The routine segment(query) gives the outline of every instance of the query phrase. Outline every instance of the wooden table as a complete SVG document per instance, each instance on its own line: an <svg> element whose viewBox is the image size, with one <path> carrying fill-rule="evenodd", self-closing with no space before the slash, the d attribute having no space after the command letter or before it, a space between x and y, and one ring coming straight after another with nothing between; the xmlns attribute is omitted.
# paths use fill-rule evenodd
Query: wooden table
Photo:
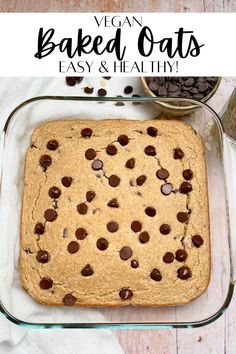
<svg viewBox="0 0 236 354"><path fill-rule="evenodd" d="M197 329L163 330L126 330L114 331L118 338L124 350L127 354L196 354L224 354L236 354L236 293L229 308L224 315L211 325ZM40 1L36 0L0 0L0 12L96 12L100 11L111 12L145 12L143 11L158 12L229 12L236 11L236 0L204 0L200 1L196 0L128 0L44 0Z"/></svg>

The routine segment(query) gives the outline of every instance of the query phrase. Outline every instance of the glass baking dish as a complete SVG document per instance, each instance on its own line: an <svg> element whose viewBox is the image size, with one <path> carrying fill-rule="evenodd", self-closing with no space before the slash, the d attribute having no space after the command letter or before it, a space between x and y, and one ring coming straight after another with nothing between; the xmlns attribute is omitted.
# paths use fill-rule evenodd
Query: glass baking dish
<svg viewBox="0 0 236 354"><path fill-rule="evenodd" d="M230 235L234 225L230 223L230 216L235 210L232 197L227 192L225 178L230 186L231 161L228 156L236 156L234 141L228 138L224 132L221 122L216 113L205 104L191 99L161 98L162 105L158 105L159 100L152 97L116 98L81 97L43 96L29 99L16 107L7 120L1 136L0 152L2 157L0 162L1 174L0 223L1 228L0 241L1 248L0 267L0 309L7 318L18 325L30 328L175 328L198 327L212 322L220 316L228 306L232 297L235 280L235 247L233 237L234 232ZM24 157L30 142L31 133L35 127L44 121L58 119L101 119L105 118L152 119L165 115L163 103L178 102L179 105L188 104L194 104L196 109L190 114L176 118L189 124L202 136L205 146L208 180L211 239L211 261L212 267L210 284L207 291L201 296L187 305L171 307L147 308L143 307L99 308L79 308L47 307L37 303L20 287L18 268L21 198L23 183Z"/></svg>

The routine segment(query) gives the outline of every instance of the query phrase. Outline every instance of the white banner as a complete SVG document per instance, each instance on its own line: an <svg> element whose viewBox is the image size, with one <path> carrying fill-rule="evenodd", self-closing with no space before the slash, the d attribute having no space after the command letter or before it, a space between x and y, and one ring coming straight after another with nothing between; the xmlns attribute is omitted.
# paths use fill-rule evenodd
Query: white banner
<svg viewBox="0 0 236 354"><path fill-rule="evenodd" d="M186 75L199 76L236 76L236 13L101 13L30 13L26 14L14 13L7 14L0 13L0 44L1 48L0 63L0 76L101 76L139 76L143 75L182 76Z"/></svg>

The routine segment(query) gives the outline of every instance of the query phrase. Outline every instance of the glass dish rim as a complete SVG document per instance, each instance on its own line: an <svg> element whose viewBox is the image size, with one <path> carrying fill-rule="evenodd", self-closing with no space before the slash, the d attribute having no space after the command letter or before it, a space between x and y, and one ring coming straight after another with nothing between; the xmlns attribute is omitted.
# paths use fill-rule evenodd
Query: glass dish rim
<svg viewBox="0 0 236 354"><path fill-rule="evenodd" d="M159 329L182 328L198 328L209 324L215 321L223 314L230 304L234 290L234 283L232 279L232 264L231 253L230 255L230 281L226 298L222 306L218 310L217 312L203 320L190 322L149 322L141 323L137 322L123 323L105 323L107 322L99 323L34 323L21 320L12 315L3 305L0 299L0 312L9 320L13 323L21 327L31 329L63 329L61 328L70 329L74 328L83 329ZM8 117L0 134L6 134L10 122L13 116L23 107L34 102L46 100L67 101L107 102L111 101L148 102L155 102L155 104L163 102L170 102L176 99L185 102L187 101L197 107L200 106L211 112L220 132L220 143L223 152L223 137L224 135L233 142L235 141L226 134L222 123L217 114L209 105L204 102L198 101L194 99L174 97L172 98L159 98L147 96L131 97L97 97L75 96L53 95L44 95L42 96L36 96L28 99L22 102L14 108L8 116ZM225 173L224 160L221 155L222 164ZM230 244L230 229L228 234L229 246ZM3 150L5 145L3 143ZM0 181L0 188L1 186L1 179ZM161 103L160 106L162 108Z"/></svg>

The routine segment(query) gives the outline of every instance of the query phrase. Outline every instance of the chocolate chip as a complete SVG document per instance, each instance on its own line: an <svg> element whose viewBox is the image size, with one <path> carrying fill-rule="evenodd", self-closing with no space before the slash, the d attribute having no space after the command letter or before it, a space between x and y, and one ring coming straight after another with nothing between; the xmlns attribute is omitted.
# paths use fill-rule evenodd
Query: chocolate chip
<svg viewBox="0 0 236 354"><path fill-rule="evenodd" d="M92 164L92 168L95 170L99 170L103 168L103 162L101 160L97 159L98 160L94 160Z"/></svg>
<svg viewBox="0 0 236 354"><path fill-rule="evenodd" d="M139 238L140 242L143 243L147 243L149 241L150 237L148 232L144 231L140 233Z"/></svg>
<svg viewBox="0 0 236 354"><path fill-rule="evenodd" d="M161 281L162 279L162 278L161 274L159 270L154 268L150 274L151 279L155 281Z"/></svg>
<svg viewBox="0 0 236 354"><path fill-rule="evenodd" d="M115 155L117 153L117 149L115 145L114 145L111 144L107 146L106 149L107 154L111 155Z"/></svg>
<svg viewBox="0 0 236 354"><path fill-rule="evenodd" d="M44 250L39 250L37 253L36 258L39 263L43 263L43 264L48 262L50 260L50 256L48 252Z"/></svg>
<svg viewBox="0 0 236 354"><path fill-rule="evenodd" d="M147 177L144 175L139 176L136 180L136 182L138 186L142 186L144 182L145 182Z"/></svg>
<svg viewBox="0 0 236 354"><path fill-rule="evenodd" d="M119 295L122 300L128 300L132 298L133 297L133 293L130 289L124 288L121 291L120 289Z"/></svg>
<svg viewBox="0 0 236 354"><path fill-rule="evenodd" d="M180 188L180 192L184 194L187 194L191 192L192 191L192 187L191 183L185 181L181 183Z"/></svg>
<svg viewBox="0 0 236 354"><path fill-rule="evenodd" d="M39 285L41 289L46 290L50 289L53 285L53 280L49 277L43 277L40 281Z"/></svg>
<svg viewBox="0 0 236 354"><path fill-rule="evenodd" d="M135 165L135 159L133 158L129 158L131 159L127 160L126 165L125 163L126 168L133 169Z"/></svg>
<svg viewBox="0 0 236 354"><path fill-rule="evenodd" d="M47 145L47 149L55 151L53 150L56 150L58 148L59 144L57 140L51 139L53 140L48 141Z"/></svg>
<svg viewBox="0 0 236 354"><path fill-rule="evenodd" d="M48 170L47 169L52 163L52 158L48 155L42 155L40 158L39 162L40 164L44 169L44 170Z"/></svg>
<svg viewBox="0 0 236 354"><path fill-rule="evenodd" d="M107 205L111 207L118 208L119 206L118 201L117 203L117 199L111 199L108 203Z"/></svg>
<svg viewBox="0 0 236 354"><path fill-rule="evenodd" d="M135 260L132 260L131 263L131 267L134 268L138 268L139 267L139 263Z"/></svg>
<svg viewBox="0 0 236 354"><path fill-rule="evenodd" d="M93 191L88 191L86 194L86 200L89 202L91 202L94 198L96 195L97 194Z"/></svg>
<svg viewBox="0 0 236 354"><path fill-rule="evenodd" d="M177 215L177 220L182 223L184 223L188 221L188 214L185 212L178 212Z"/></svg>
<svg viewBox="0 0 236 354"><path fill-rule="evenodd" d="M61 181L64 187L68 187L67 188L71 186L73 179L70 177L66 176L62 178Z"/></svg>
<svg viewBox="0 0 236 354"><path fill-rule="evenodd" d="M90 138L93 132L92 129L88 128L84 128L83 130L82 128L81 135L82 137L86 138Z"/></svg>
<svg viewBox="0 0 236 354"><path fill-rule="evenodd" d="M123 146L127 145L129 143L129 139L127 135L120 135L118 138L118 142Z"/></svg>
<svg viewBox="0 0 236 354"><path fill-rule="evenodd" d="M153 136L151 137L156 137L157 136L157 132L158 132L156 128L151 126L152 127L148 127L147 130L148 135Z"/></svg>
<svg viewBox="0 0 236 354"><path fill-rule="evenodd" d="M170 233L170 229L171 230L169 225L167 224L162 224L159 229L161 233L161 234L166 235L168 235Z"/></svg>
<svg viewBox="0 0 236 354"><path fill-rule="evenodd" d="M187 252L183 249L178 249L175 254L175 256L176 260L180 262L184 262L187 258Z"/></svg>
<svg viewBox="0 0 236 354"><path fill-rule="evenodd" d="M154 217L156 214L156 209L152 207L146 207L145 210L146 215L148 215L150 217Z"/></svg>
<svg viewBox="0 0 236 354"><path fill-rule="evenodd" d="M199 235L195 235L192 237L192 241L194 245L194 246L198 248L203 245L204 242L201 236Z"/></svg>
<svg viewBox="0 0 236 354"><path fill-rule="evenodd" d="M83 77L78 77L77 75L76 79L77 83L81 83L83 81Z"/></svg>
<svg viewBox="0 0 236 354"><path fill-rule="evenodd" d="M179 267L181 268L177 269L177 277L183 280L186 280L192 276L192 274L190 268L187 266L182 266L184 267Z"/></svg>
<svg viewBox="0 0 236 354"><path fill-rule="evenodd" d="M112 233L116 232L118 230L119 226L116 222L112 221L108 223L107 226L107 230Z"/></svg>
<svg viewBox="0 0 236 354"><path fill-rule="evenodd" d="M163 257L163 261L166 263L172 263L174 259L174 254L171 252L167 252Z"/></svg>
<svg viewBox="0 0 236 354"><path fill-rule="evenodd" d="M133 87L131 86L126 86L124 89L124 93L127 94L131 94L133 91Z"/></svg>
<svg viewBox="0 0 236 354"><path fill-rule="evenodd" d="M45 228L43 224L42 223L38 223L35 225L34 232L36 234L41 235L45 233Z"/></svg>
<svg viewBox="0 0 236 354"><path fill-rule="evenodd" d="M169 176L169 171L167 169L162 168L158 170L157 169L156 176L156 177L162 180L164 180L168 178Z"/></svg>
<svg viewBox="0 0 236 354"><path fill-rule="evenodd" d="M61 190L57 187L54 186L50 188L48 193L51 198L55 199L59 198L61 194Z"/></svg>
<svg viewBox="0 0 236 354"><path fill-rule="evenodd" d="M110 80L112 78L110 77L103 77L103 79Z"/></svg>
<svg viewBox="0 0 236 354"><path fill-rule="evenodd" d="M115 175L111 175L109 178L109 185L113 187L114 187L118 186L120 182L120 178L119 177Z"/></svg>
<svg viewBox="0 0 236 354"><path fill-rule="evenodd" d="M76 302L76 297L72 296L74 295L68 294L64 296L63 300L63 304L66 306L74 306Z"/></svg>
<svg viewBox="0 0 236 354"><path fill-rule="evenodd" d="M161 191L163 195L167 195L171 194L171 193L173 189L173 188L172 184L168 183L166 183L161 186Z"/></svg>
<svg viewBox="0 0 236 354"><path fill-rule="evenodd" d="M91 87L86 86L85 88L84 86L84 93L88 94L92 94L94 89L95 88Z"/></svg>
<svg viewBox="0 0 236 354"><path fill-rule="evenodd" d="M81 271L81 275L85 276L85 277L93 275L93 273L94 273L92 268L90 264L87 264Z"/></svg>
<svg viewBox="0 0 236 354"><path fill-rule="evenodd" d="M82 203L77 206L77 210L80 214L85 215L87 212L88 208L86 204L84 203Z"/></svg>
<svg viewBox="0 0 236 354"><path fill-rule="evenodd" d="M68 86L75 86L76 84L76 77L66 77L66 82Z"/></svg>
<svg viewBox="0 0 236 354"><path fill-rule="evenodd" d="M97 91L98 95L98 96L103 97L105 97L107 95L107 91L103 88L101 88Z"/></svg>
<svg viewBox="0 0 236 354"><path fill-rule="evenodd" d="M77 230L76 228L75 234L76 238L80 240L83 240L88 234L86 230L87 229L82 228L78 228Z"/></svg>
<svg viewBox="0 0 236 354"><path fill-rule="evenodd" d="M57 216L57 212L53 209L47 209L44 214L45 219L48 221L52 222L52 221L56 220Z"/></svg>
<svg viewBox="0 0 236 354"><path fill-rule="evenodd" d="M96 151L94 149L90 148L85 151L85 156L87 160L91 160L95 158L96 156Z"/></svg>
<svg viewBox="0 0 236 354"><path fill-rule="evenodd" d="M106 250L108 247L108 242L105 238L101 238L99 239L98 239L96 244L98 249L102 251Z"/></svg>
<svg viewBox="0 0 236 354"><path fill-rule="evenodd" d="M184 156L184 152L179 148L177 148L173 150L173 155L174 159L182 159Z"/></svg>
<svg viewBox="0 0 236 354"><path fill-rule="evenodd" d="M75 241L71 241L68 245L67 248L68 252L72 254L76 253L79 249L80 248L79 243Z"/></svg>
<svg viewBox="0 0 236 354"><path fill-rule="evenodd" d="M141 231L142 227L142 226L141 222L138 221L136 220L131 223L131 227L132 231L137 232Z"/></svg>
<svg viewBox="0 0 236 354"><path fill-rule="evenodd" d="M156 151L154 146L148 145L150 146L145 147L144 151L145 153L146 154L150 156L154 156L156 155Z"/></svg>
<svg viewBox="0 0 236 354"><path fill-rule="evenodd" d="M185 169L182 174L185 180L191 180L193 177L193 173L191 169Z"/></svg>
<svg viewBox="0 0 236 354"><path fill-rule="evenodd" d="M131 248L127 246L125 246L121 248L120 253L120 258L123 260L127 260L132 257L133 252Z"/></svg>

